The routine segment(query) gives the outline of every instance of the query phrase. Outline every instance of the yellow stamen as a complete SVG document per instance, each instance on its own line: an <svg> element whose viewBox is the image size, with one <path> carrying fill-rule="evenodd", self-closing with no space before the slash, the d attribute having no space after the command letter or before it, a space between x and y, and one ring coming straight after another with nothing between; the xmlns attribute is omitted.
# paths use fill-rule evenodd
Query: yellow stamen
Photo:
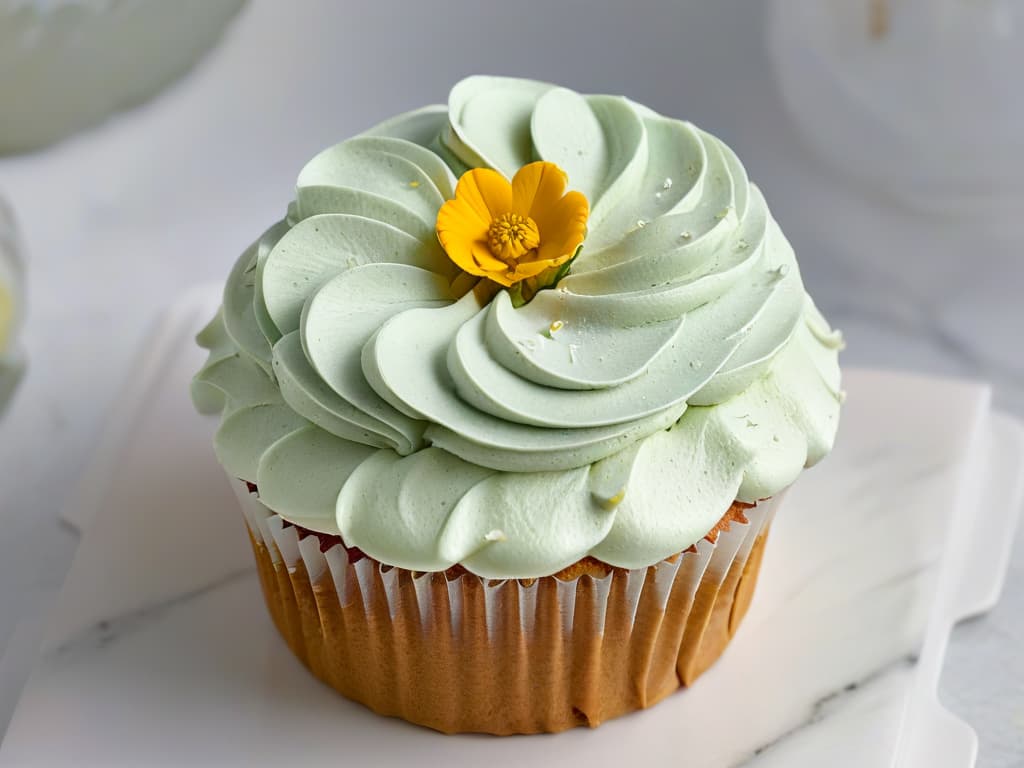
<svg viewBox="0 0 1024 768"><path fill-rule="evenodd" d="M529 217L514 213L504 213L491 220L487 235L487 240L490 251L494 256L507 264L514 270L521 258L537 248L540 243L539 229L534 221Z"/></svg>

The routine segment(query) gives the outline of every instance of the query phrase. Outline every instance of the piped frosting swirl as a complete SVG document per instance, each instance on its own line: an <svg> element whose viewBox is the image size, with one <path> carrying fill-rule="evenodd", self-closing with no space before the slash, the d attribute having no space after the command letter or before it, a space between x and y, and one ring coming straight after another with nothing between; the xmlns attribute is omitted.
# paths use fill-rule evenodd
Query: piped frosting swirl
<svg viewBox="0 0 1024 768"><path fill-rule="evenodd" d="M588 554L623 568L648 565L689 546L705 534L735 499L752 502L778 492L832 447L839 411L838 335L831 331L804 291L792 250L732 150L691 124L666 118L624 98L586 95L532 81L473 76L453 88L448 107L430 107L393 119L317 155L303 170L287 217L242 254L228 280L221 312L199 338L211 355L192 388L198 407L223 413L215 447L229 473L258 484L263 502L292 522L341 537L383 562L415 570L439 570L458 563L487 578L528 577L550 574ZM456 175L475 167L493 168L508 177L535 159L556 163L591 203L586 239L568 275L518 308L507 291L470 290L434 236L438 210L454 196Z"/></svg>

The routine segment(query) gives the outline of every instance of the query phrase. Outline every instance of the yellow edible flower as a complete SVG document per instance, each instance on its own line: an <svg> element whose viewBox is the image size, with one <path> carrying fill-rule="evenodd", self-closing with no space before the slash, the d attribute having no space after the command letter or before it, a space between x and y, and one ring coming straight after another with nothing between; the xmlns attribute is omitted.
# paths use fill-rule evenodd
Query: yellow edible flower
<svg viewBox="0 0 1024 768"><path fill-rule="evenodd" d="M541 161L523 165L510 182L498 172L490 169L473 169L462 175L455 190L455 197L442 205L437 218L436 229L440 243L451 259L467 273L484 277L506 287L537 277L549 270L554 271L572 259L585 237L589 206L586 196L577 191L565 192L568 180L565 172L555 164Z"/></svg>

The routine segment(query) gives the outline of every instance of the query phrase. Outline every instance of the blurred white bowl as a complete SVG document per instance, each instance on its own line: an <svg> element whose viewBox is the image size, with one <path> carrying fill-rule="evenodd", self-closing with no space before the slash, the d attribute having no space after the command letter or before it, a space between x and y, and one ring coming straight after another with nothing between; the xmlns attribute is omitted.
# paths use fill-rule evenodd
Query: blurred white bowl
<svg viewBox="0 0 1024 768"><path fill-rule="evenodd" d="M1020 98L1024 68L1024 3L1017 0L775 0L768 24L769 45L785 102L809 143L839 171L865 181L915 207L941 212L1013 208L1024 199L1024 100Z"/></svg>
<svg viewBox="0 0 1024 768"><path fill-rule="evenodd" d="M242 0L11 0L0 1L0 154L25 151L44 146L97 122L113 111L145 101L187 71L220 37L225 26L243 4Z"/></svg>

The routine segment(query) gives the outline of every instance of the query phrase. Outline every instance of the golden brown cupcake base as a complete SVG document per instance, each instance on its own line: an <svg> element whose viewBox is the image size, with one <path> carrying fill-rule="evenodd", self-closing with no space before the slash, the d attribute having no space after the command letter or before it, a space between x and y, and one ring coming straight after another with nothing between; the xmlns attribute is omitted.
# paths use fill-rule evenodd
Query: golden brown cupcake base
<svg viewBox="0 0 1024 768"><path fill-rule="evenodd" d="M752 509L751 522L646 569L630 570L587 564L578 578L489 581L468 573L420 573L384 566L365 556L351 561L342 546L333 547L325 559L332 564L311 579L303 558L284 557L273 536L249 530L263 591L273 621L293 652L319 679L380 714L399 717L443 732L529 733L561 731L579 725L591 726L633 710L649 707L695 679L721 655L750 604L768 530L771 504ZM290 534L296 545L300 537L278 525L278 535Z"/></svg>

